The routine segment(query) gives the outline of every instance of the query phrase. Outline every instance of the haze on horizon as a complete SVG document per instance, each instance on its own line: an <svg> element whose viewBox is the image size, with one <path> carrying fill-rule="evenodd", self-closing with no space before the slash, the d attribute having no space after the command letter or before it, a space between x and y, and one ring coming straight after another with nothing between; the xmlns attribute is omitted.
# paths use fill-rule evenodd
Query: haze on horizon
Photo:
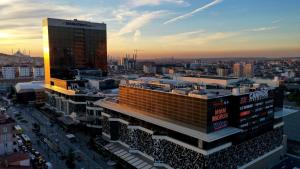
<svg viewBox="0 0 300 169"><path fill-rule="evenodd" d="M135 49L140 49L139 56L143 58L175 57L183 56L188 57L204 56L272 56L276 57L291 56L300 56L300 1L296 0L199 0L116 0L109 1L101 0L86 0L81 2L73 0L0 0L0 53L11 53L11 50L24 49L31 51L31 55L42 56L42 19L46 17L66 19L76 19L94 22L106 22L108 30L108 50L109 56L119 57L131 52Z"/></svg>

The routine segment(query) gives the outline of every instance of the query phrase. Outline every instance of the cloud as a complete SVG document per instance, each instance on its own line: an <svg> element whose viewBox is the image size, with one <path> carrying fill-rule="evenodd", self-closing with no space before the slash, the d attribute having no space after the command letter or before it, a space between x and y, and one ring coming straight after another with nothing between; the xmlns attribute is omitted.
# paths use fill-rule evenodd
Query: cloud
<svg viewBox="0 0 300 169"><path fill-rule="evenodd" d="M278 19L273 21L272 20L272 24L280 23L283 19Z"/></svg>
<svg viewBox="0 0 300 169"><path fill-rule="evenodd" d="M256 32L269 31L276 29L278 28L274 26L270 27L262 27L251 29L250 31Z"/></svg>
<svg viewBox="0 0 300 169"><path fill-rule="evenodd" d="M138 12L134 10L130 10L130 9L123 7L121 7L117 9L112 11L113 18L105 19L103 20L107 22L112 21L116 21L120 23L121 23L125 21L129 18L138 16Z"/></svg>
<svg viewBox="0 0 300 169"><path fill-rule="evenodd" d="M129 5L131 7L149 6L155 6L160 5L164 3L172 3L178 5L189 5L187 4L189 3L184 0L129 0L128 6Z"/></svg>
<svg viewBox="0 0 300 169"><path fill-rule="evenodd" d="M194 38L205 33L205 30L195 30L197 31L192 31L179 33L175 34L162 36L163 39L172 40L179 40L191 38Z"/></svg>
<svg viewBox="0 0 300 169"><path fill-rule="evenodd" d="M71 5L58 3L54 1L27 0L0 0L0 33L4 34L4 33L12 35L9 40L14 40L17 47L19 41L23 41L26 39L42 39L42 19L46 17L61 18L72 19L76 18L80 20L92 20L94 17L96 20L101 19L101 12L105 13L107 11L104 9L99 12L97 10L91 9L88 13L82 8Z"/></svg>
<svg viewBox="0 0 300 169"><path fill-rule="evenodd" d="M141 35L141 31L140 30L136 30L133 37L135 38L133 39L136 43L138 41Z"/></svg>
<svg viewBox="0 0 300 169"><path fill-rule="evenodd" d="M59 4L61 5L42 1L31 0L23 1L19 0L15 0L10 3L5 3L2 10L0 12L0 18L2 21L5 20L10 20L14 19L21 20L19 19L38 18L42 18L51 15L51 17L57 17L74 16L78 16L78 14L85 14L82 12L80 12L80 9L72 6Z"/></svg>
<svg viewBox="0 0 300 169"><path fill-rule="evenodd" d="M236 36L240 33L238 32L215 32L213 33L207 32L203 30L197 30L195 31L185 32L181 33L163 36L162 35L161 41L162 39L163 44L179 46L190 46L199 47L199 45L202 45L207 44L214 41L218 41L229 38L235 36Z"/></svg>
<svg viewBox="0 0 300 169"><path fill-rule="evenodd" d="M166 24L167 24L178 21L179 20L181 20L192 16L197 13L209 8L218 4L222 2L224 0L213 0L212 2L205 5L194 10L190 12L179 16L169 20L163 23Z"/></svg>
<svg viewBox="0 0 300 169"><path fill-rule="evenodd" d="M165 11L153 11L155 12L151 12L143 14L140 16L135 18L128 23L122 28L120 30L118 34L118 35L122 35L134 32L141 29L144 26L154 19L158 18L165 14L167 12Z"/></svg>

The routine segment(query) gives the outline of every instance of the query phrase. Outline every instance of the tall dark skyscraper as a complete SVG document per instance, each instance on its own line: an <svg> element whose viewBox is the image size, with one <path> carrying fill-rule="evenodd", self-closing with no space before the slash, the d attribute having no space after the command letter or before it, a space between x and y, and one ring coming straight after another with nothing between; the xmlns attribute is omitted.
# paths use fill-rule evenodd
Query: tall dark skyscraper
<svg viewBox="0 0 300 169"><path fill-rule="evenodd" d="M47 18L43 20L43 39L44 53L45 75L45 83L55 85L55 83L59 83L59 80L75 80L74 71L76 69L100 69L105 75L107 72L107 45L106 24L102 23L94 23L85 21L73 20L67 20Z"/></svg>

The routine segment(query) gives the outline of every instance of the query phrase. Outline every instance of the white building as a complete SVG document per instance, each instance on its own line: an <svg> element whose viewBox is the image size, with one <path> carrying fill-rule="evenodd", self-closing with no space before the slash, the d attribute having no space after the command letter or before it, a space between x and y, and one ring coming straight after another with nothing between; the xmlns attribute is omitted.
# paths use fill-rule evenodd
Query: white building
<svg viewBox="0 0 300 169"><path fill-rule="evenodd" d="M217 75L223 77L228 75L228 69L224 68L217 68Z"/></svg>
<svg viewBox="0 0 300 169"><path fill-rule="evenodd" d="M14 67L10 67L6 66L8 67L2 67L2 75L3 79L15 79L16 72L16 68Z"/></svg>
<svg viewBox="0 0 300 169"><path fill-rule="evenodd" d="M33 67L33 77L36 78L44 77L44 67Z"/></svg>
<svg viewBox="0 0 300 169"><path fill-rule="evenodd" d="M156 67L151 65L143 65L143 72L147 74L154 73L156 73Z"/></svg>
<svg viewBox="0 0 300 169"><path fill-rule="evenodd" d="M25 67L19 67L19 77L29 77L31 74L31 67L27 67L23 66Z"/></svg>

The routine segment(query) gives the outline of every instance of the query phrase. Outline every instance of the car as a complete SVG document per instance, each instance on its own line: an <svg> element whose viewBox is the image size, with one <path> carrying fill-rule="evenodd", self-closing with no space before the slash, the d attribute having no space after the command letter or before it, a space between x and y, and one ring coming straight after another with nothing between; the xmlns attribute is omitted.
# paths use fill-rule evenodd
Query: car
<svg viewBox="0 0 300 169"><path fill-rule="evenodd" d="M42 155L37 151L36 151L33 153L36 157L40 157Z"/></svg>
<svg viewBox="0 0 300 169"><path fill-rule="evenodd" d="M53 169L53 166L51 162L46 162L46 165L47 169Z"/></svg>
<svg viewBox="0 0 300 169"><path fill-rule="evenodd" d="M32 153L33 155L36 150L33 148L30 150Z"/></svg>
<svg viewBox="0 0 300 169"><path fill-rule="evenodd" d="M22 140L17 140L17 143L19 147L23 146L23 144Z"/></svg>
<svg viewBox="0 0 300 169"><path fill-rule="evenodd" d="M21 148L23 150L27 149L26 146L22 145Z"/></svg>

